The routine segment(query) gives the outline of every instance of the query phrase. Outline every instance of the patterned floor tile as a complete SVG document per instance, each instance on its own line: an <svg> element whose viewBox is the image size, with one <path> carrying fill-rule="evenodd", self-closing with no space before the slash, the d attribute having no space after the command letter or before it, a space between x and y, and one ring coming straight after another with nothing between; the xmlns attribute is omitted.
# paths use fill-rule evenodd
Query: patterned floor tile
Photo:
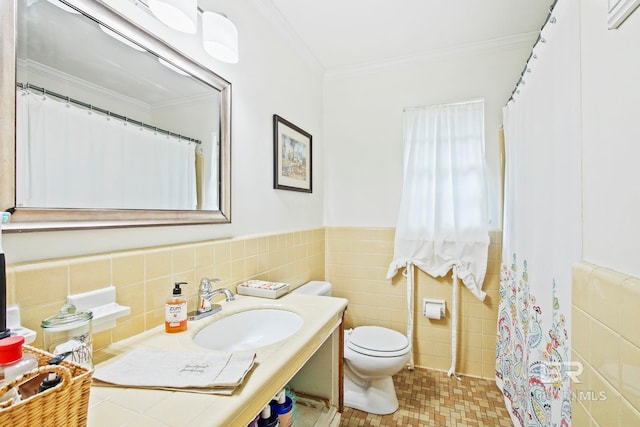
<svg viewBox="0 0 640 427"><path fill-rule="evenodd" d="M444 427L511 427L512 423L505 407L502 394L493 381L462 376L460 381L442 372L423 369L416 369L412 371L405 370L393 377L400 408L393 414L380 416L345 407L340 422L341 427L395 426Z"/></svg>

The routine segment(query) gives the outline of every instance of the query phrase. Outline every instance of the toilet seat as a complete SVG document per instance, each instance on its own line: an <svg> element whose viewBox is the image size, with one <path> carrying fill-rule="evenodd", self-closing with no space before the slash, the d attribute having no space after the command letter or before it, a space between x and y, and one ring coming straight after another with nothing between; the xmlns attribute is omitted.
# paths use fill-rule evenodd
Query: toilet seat
<svg viewBox="0 0 640 427"><path fill-rule="evenodd" d="M349 349L361 354L376 357L393 357L405 355L409 350L409 344L406 336L396 331L387 328L376 326L361 326L352 330L348 335L345 343Z"/></svg>

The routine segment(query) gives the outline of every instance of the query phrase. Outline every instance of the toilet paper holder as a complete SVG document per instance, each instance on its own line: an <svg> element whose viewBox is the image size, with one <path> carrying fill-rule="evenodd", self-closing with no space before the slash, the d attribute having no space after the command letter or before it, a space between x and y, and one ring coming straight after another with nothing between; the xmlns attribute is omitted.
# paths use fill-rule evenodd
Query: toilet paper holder
<svg viewBox="0 0 640 427"><path fill-rule="evenodd" d="M423 301L423 312L426 317L427 313L427 307L433 305L439 306L440 314L440 316L444 316L446 311L446 301L443 299L434 299L424 298Z"/></svg>

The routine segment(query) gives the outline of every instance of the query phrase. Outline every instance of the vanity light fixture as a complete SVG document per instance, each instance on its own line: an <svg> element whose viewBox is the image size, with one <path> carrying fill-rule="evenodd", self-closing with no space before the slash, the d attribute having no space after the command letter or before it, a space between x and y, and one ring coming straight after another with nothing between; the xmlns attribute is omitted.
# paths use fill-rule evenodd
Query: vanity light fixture
<svg viewBox="0 0 640 427"><path fill-rule="evenodd" d="M134 43L122 36L101 24L99 24L100 29L106 34L129 47L134 49L138 51L145 52L146 50L140 46Z"/></svg>
<svg viewBox="0 0 640 427"><path fill-rule="evenodd" d="M165 60L164 59L159 57L158 59L159 63L177 73L178 74L185 76L189 76L189 74Z"/></svg>
<svg viewBox="0 0 640 427"><path fill-rule="evenodd" d="M57 0L47 0L49 3L67 12L75 14L80 14L80 12L65 4Z"/></svg>
<svg viewBox="0 0 640 427"><path fill-rule="evenodd" d="M182 32L193 34L197 32L197 13L198 9L197 0L148 0L148 5L152 13L162 22L169 27Z"/></svg>
<svg viewBox="0 0 640 427"><path fill-rule="evenodd" d="M238 51L238 31L234 24L225 16L215 12L205 11L202 15L202 28L203 46L205 51L215 58L228 63L237 63L239 58Z"/></svg>
<svg viewBox="0 0 640 427"><path fill-rule="evenodd" d="M202 22L202 40L204 50L214 58L227 63L237 63L239 58L238 49L238 30L228 17L219 13L207 11L203 11L198 7L197 0L146 0L146 5L155 17L169 27L179 31L192 34L197 32L197 22L198 12L201 12Z"/></svg>

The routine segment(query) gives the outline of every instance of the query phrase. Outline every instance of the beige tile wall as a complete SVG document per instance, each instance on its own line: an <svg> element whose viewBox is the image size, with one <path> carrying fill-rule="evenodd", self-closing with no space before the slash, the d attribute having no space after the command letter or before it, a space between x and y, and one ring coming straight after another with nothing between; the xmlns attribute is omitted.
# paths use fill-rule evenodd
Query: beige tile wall
<svg viewBox="0 0 640 427"><path fill-rule="evenodd" d="M627 427L640 425L640 328L638 324L640 317L640 279L628 276L592 264L581 262L573 266L572 289L572 360L581 363L575 369L577 375L581 366L583 371L572 384L573 400L572 411L573 425L582 427L611 426Z"/></svg>
<svg viewBox="0 0 640 427"><path fill-rule="evenodd" d="M308 230L290 233L133 250L87 256L8 265L8 304L20 304L23 326L39 332L34 346L41 346L40 322L44 318L56 313L65 302L68 295L115 285L118 303L131 307L131 314L118 320L117 328L95 334L94 339L96 349L162 324L164 315L164 303L176 281L185 281L184 294L191 296L189 310L194 309L198 284L201 277L216 277L222 279L222 284L234 290L237 283L252 278L289 282L295 287L309 280L330 280L334 286L335 295L350 299L345 321L347 327L371 324L384 326L406 333L407 316L405 279L399 275L391 281L384 279L393 254L394 229L349 227ZM457 373L493 379L495 368L495 348L500 256L500 233L492 233L487 274L484 286L487 296L484 302L477 301L466 289L461 287ZM436 280L419 271L417 278L414 355L416 366L448 371L451 361L451 275ZM424 297L446 299L448 316L441 320L429 320L422 316L422 301Z"/></svg>
<svg viewBox="0 0 640 427"><path fill-rule="evenodd" d="M254 278L276 281L288 281L294 288L309 280L320 280L324 278L325 254L325 229L312 229L298 232L169 246L18 264L7 265L7 304L20 304L22 325L39 333L33 346L42 347L42 336L40 325L42 319L56 313L65 302L67 295L98 289L111 285L116 287L117 303L131 307L131 315L118 319L117 327L94 335L94 349L99 349L111 343L134 335L159 325L164 321L164 305L172 290L174 281L188 282L182 292L189 297L189 311L194 309L199 282L202 277L220 278L222 285L234 290L237 283Z"/></svg>
<svg viewBox="0 0 640 427"><path fill-rule="evenodd" d="M119 320L115 329L99 333L94 337L96 349L159 325L163 322L164 303L176 281L186 281L185 294L190 295L190 311L194 308L198 283L201 277L218 277L223 285L234 290L237 283L252 278L289 282L295 287L309 280L328 280L334 284L334 295L348 298L350 302L346 314L346 327L370 324L383 326L407 333L406 280L400 275L390 281L385 278L393 253L394 228L335 227L280 234L187 244L7 265L8 304L20 304L23 326L39 332L34 346L41 346L40 322L43 318L56 313L66 300L67 295L115 285L118 303L131 307L131 314ZM621 426L640 425L640 333L638 309L640 301L640 279L628 276L587 263L578 263L573 268L572 325L572 359L582 364L584 370L579 376L580 383L574 383L573 424L581 426ZM494 379L496 326L501 248L499 231L491 234L487 272L484 286L487 296L484 302L477 301L465 288L461 289L457 373ZM417 278L414 355L416 365L439 370L448 370L451 356L451 276L436 280L419 271ZM424 297L446 299L448 316L441 320L429 320L421 315L421 302Z"/></svg>
<svg viewBox="0 0 640 427"><path fill-rule="evenodd" d="M406 334L407 322L406 279L398 274L392 281L385 278L393 254L394 228L383 228L334 227L326 229L326 277L334 286L334 295L350 299L345 322L347 327L366 325L380 325ZM483 288L487 294L485 301L480 303L466 288L461 287L459 304L460 314L458 325L458 360L456 371L462 374L491 379L495 378L495 353L501 247L501 232L492 232L486 279ZM434 279L420 271L416 276L414 331L414 362L418 366L445 371L449 369L451 362L451 275L440 279ZM422 315L422 298L434 298L447 300L447 316L440 320L430 320Z"/></svg>

